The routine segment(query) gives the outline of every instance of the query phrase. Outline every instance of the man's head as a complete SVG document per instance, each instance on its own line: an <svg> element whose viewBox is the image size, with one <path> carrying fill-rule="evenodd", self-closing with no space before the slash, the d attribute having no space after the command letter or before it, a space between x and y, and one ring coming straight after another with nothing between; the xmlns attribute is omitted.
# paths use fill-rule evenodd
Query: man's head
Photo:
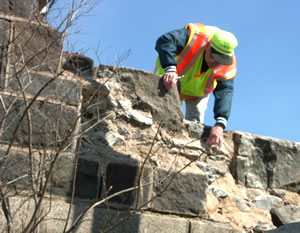
<svg viewBox="0 0 300 233"><path fill-rule="evenodd" d="M210 54L213 60L220 64L227 65L231 65L233 61L234 49L237 47L238 43L236 37L231 33L226 31L220 30L219 30L211 37L209 48L210 46Z"/></svg>

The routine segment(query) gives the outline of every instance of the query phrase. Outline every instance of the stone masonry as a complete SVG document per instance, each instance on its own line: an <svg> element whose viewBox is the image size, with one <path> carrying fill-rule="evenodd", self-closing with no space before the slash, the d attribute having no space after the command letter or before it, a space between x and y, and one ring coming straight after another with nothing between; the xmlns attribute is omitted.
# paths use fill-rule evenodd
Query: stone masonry
<svg viewBox="0 0 300 233"><path fill-rule="evenodd" d="M77 54L63 52L62 35L42 20L39 11L48 1L27 0L23 2L11 0L0 6L0 198L0 232L78 232L86 233L103 232L126 233L202 233L281 232L285 229L292 233L298 232L300 219L300 144L293 142L236 131L225 131L225 140L221 148L209 147L204 144L211 127L184 120L177 90L166 91L163 87L161 77L153 73L129 68L101 65L95 68L90 58Z"/></svg>

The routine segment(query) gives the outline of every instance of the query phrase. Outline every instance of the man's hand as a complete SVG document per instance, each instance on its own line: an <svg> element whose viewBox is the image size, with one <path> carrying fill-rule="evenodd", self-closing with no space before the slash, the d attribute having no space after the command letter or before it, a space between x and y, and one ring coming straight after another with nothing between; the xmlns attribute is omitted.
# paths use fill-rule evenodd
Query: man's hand
<svg viewBox="0 0 300 233"><path fill-rule="evenodd" d="M163 82L166 89L169 90L173 87L176 86L177 82L179 78L178 79L178 74L175 72L169 72L165 73L165 74L163 78Z"/></svg>
<svg viewBox="0 0 300 233"><path fill-rule="evenodd" d="M211 128L210 134L208 140L207 138L206 144L210 145L215 144L216 144L220 147L223 141L223 132L224 130L222 126L216 125L215 126Z"/></svg>

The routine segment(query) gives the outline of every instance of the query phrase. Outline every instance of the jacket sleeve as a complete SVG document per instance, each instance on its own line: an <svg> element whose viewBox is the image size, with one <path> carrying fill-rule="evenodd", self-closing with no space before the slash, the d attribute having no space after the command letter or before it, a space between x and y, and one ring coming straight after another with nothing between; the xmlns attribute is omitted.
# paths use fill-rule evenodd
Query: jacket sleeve
<svg viewBox="0 0 300 233"><path fill-rule="evenodd" d="M160 62L163 68L165 68L171 66L177 66L177 64L175 60L175 56L179 54L184 48L188 40L189 36L189 29L185 28L181 28L183 29L174 30L163 35L159 37L157 41L156 42L156 46L155 48L159 55Z"/></svg>
<svg viewBox="0 0 300 233"><path fill-rule="evenodd" d="M215 98L214 109L214 117L216 121L216 124L222 125L225 128L230 115L231 109L232 100L234 88L234 79L230 79L228 80L223 81L219 81L218 80L216 89L213 92Z"/></svg>

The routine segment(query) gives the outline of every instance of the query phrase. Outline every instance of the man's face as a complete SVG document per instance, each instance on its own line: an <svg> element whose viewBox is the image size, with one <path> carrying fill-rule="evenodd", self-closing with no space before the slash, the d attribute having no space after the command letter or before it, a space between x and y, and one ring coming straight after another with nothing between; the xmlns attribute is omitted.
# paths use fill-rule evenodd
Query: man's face
<svg viewBox="0 0 300 233"><path fill-rule="evenodd" d="M210 43L208 43L205 53L205 60L209 68L213 68L217 66L218 65L220 64L212 58L211 53L211 47Z"/></svg>

